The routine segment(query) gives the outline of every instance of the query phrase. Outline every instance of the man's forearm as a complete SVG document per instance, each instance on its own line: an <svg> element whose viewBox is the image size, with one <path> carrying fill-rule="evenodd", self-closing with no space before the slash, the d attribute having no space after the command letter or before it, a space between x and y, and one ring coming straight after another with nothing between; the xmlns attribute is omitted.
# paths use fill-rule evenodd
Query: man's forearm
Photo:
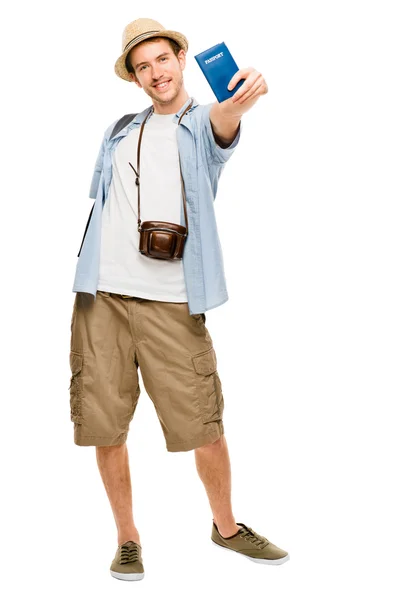
<svg viewBox="0 0 400 600"><path fill-rule="evenodd" d="M210 113L210 120L215 139L219 145L228 147L234 140L240 127L241 113L240 115L238 110L237 113L233 115L222 106L224 103L215 102L211 108Z"/></svg>

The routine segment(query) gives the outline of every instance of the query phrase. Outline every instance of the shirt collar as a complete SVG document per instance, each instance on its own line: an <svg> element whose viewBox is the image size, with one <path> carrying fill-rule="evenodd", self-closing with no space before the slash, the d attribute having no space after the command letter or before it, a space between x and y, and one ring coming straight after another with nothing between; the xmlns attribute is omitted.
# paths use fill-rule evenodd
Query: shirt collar
<svg viewBox="0 0 400 600"><path fill-rule="evenodd" d="M113 141L119 138L125 137L134 127L141 125L144 120L149 113L149 112L153 110L153 104L152 106L148 107L140 113L137 114L131 122L127 125L117 134L112 138L112 142ZM186 114L189 114L194 108L198 106L198 103L194 97L190 97L184 104L179 111L175 114L173 118L176 123L182 114L189 105L192 100L193 104ZM183 121L186 119L184 117Z"/></svg>
<svg viewBox="0 0 400 600"><path fill-rule="evenodd" d="M148 114L149 112L153 110L153 104L137 115L129 125L137 124L141 124ZM188 99L181 108L175 115L178 120L182 114L193 100L193 104L188 113L190 113L198 104L195 98L189 97Z"/></svg>

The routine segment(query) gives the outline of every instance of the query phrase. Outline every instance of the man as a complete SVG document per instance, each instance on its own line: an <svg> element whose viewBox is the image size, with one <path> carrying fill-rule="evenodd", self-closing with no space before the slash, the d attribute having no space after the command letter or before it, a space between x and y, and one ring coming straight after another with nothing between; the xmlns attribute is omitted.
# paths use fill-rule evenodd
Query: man
<svg viewBox="0 0 400 600"><path fill-rule="evenodd" d="M223 263L213 207L219 176L238 143L242 117L268 89L264 77L253 68L239 70L229 84L231 90L243 78L244 83L230 100L205 106L199 105L185 90L183 79L188 43L183 34L168 30L152 19L139 19L126 26L123 35L123 51L115 65L115 72L124 80L133 82L152 99L152 106L136 116L129 114L122 124L118 120L106 130L93 175L90 196L95 200L82 242L73 290L76 294L71 325L71 418L74 423L74 442L82 446L95 446L98 466L113 512L118 532L118 548L110 570L114 577L127 580L143 579L144 575L140 537L133 519L130 475L126 442L129 427L140 393L138 374L140 368L146 390L155 406L169 452L194 450L197 470L207 492L213 516L212 542L262 564L282 564L290 556L244 524L236 522L232 512L230 462L222 421L224 402L212 340L205 325L205 312L227 301ZM139 250L146 219L170 224L165 235L161 233L159 251L176 225L187 228L182 258L162 260Z"/></svg>

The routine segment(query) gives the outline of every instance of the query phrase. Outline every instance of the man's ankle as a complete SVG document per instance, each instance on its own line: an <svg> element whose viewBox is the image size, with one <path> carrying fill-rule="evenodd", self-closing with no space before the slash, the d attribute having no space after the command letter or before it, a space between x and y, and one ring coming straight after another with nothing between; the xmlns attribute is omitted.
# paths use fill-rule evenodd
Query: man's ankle
<svg viewBox="0 0 400 600"><path fill-rule="evenodd" d="M138 531L136 530L129 530L131 531L126 531L118 533L118 544L119 546L129 541L132 541L140 545L141 545L140 541L140 537Z"/></svg>
<svg viewBox="0 0 400 600"><path fill-rule="evenodd" d="M213 520L214 522L220 535L225 538L230 537L236 534L240 529L240 527L234 522L230 522L224 523L222 522L218 523L214 518Z"/></svg>

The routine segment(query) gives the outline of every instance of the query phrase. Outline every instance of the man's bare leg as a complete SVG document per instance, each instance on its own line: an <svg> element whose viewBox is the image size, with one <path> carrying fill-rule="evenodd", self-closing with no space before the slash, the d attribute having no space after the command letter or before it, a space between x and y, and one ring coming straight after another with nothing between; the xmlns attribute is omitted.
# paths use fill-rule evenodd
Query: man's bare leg
<svg viewBox="0 0 400 600"><path fill-rule="evenodd" d="M229 455L226 440L224 434L215 442L195 449L195 460L198 473L205 487L208 497L213 516L214 521L220 533L224 537L228 537L233 535L240 529L237 525L232 511L231 498L231 472Z"/></svg>
<svg viewBox="0 0 400 600"><path fill-rule="evenodd" d="M118 534L118 546L130 540L140 544L140 539L138 531L134 523L132 509L132 494L128 453L126 443L116 446L106 446L96 447L96 454L97 462L104 485L109 499L116 523Z"/></svg>

